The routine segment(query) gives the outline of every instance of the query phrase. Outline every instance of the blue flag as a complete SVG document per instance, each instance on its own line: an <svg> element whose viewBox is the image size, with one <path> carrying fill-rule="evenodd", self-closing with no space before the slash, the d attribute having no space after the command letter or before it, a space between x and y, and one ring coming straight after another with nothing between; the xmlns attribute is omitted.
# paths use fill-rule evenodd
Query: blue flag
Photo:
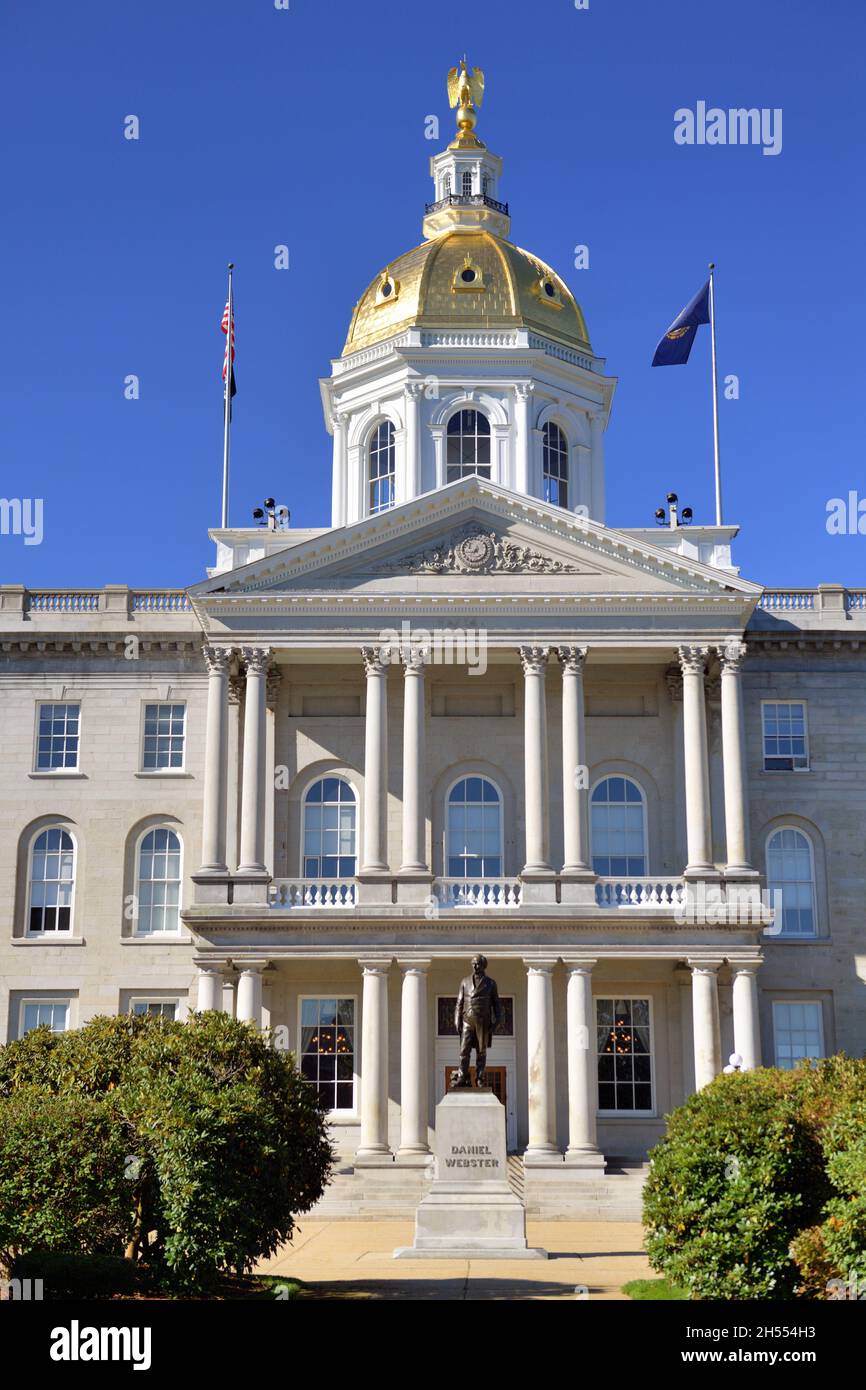
<svg viewBox="0 0 866 1390"><path fill-rule="evenodd" d="M698 326L710 322L709 309L709 280L677 317L657 345L652 363L653 367L657 366L685 364L688 360Z"/></svg>

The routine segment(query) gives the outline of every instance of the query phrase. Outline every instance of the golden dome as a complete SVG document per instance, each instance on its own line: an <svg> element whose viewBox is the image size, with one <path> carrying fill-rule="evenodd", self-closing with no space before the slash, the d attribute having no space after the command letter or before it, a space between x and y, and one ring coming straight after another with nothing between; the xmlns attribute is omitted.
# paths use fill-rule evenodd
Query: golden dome
<svg viewBox="0 0 866 1390"><path fill-rule="evenodd" d="M438 329L504 328L523 327L589 353L591 348L583 313L565 282L543 261L487 230L452 231L425 242L391 262L374 279L356 304L343 353L343 357L383 340L411 326Z"/></svg>

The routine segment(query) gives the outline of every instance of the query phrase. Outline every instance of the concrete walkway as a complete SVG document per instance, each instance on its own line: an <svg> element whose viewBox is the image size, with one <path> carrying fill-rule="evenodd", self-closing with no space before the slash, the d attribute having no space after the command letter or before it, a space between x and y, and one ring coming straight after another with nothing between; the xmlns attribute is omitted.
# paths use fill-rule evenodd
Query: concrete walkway
<svg viewBox="0 0 866 1390"><path fill-rule="evenodd" d="M653 1277L642 1248L642 1228L639 1222L528 1221L528 1244L547 1249L549 1260L518 1261L496 1260L393 1260L393 1248L412 1244L414 1222L403 1220L307 1220L298 1229L294 1242L258 1268L258 1272L300 1279L310 1286L310 1295L319 1298L446 1300L516 1299L520 1300L589 1299L626 1299L620 1288L631 1279Z"/></svg>

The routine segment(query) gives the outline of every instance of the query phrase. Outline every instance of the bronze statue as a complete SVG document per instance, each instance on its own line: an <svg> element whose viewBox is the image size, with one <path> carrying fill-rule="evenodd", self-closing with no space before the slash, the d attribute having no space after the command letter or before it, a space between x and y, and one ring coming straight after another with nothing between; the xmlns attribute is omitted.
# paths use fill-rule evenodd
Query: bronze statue
<svg viewBox="0 0 866 1390"><path fill-rule="evenodd" d="M486 1086L485 1070L487 1049L491 1044L494 1031L501 1019L503 1011L495 981L486 975L487 959L479 953L472 960L472 973L461 982L456 1004L455 1023L460 1040L459 1068L452 1073L451 1088L471 1087L470 1070L471 1055L474 1047L476 1054L476 1087Z"/></svg>

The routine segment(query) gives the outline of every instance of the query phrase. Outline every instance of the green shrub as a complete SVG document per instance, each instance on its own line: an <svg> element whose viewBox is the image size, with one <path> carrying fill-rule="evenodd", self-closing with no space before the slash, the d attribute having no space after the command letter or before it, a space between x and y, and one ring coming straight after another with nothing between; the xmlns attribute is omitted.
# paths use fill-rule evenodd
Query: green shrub
<svg viewBox="0 0 866 1390"><path fill-rule="evenodd" d="M802 1116L797 1074L763 1069L720 1077L668 1117L667 1134L652 1152L650 1173L644 1191L644 1214L647 1227L647 1249L652 1266L696 1297L724 1299L792 1298L798 1285L798 1270L789 1252L792 1241L803 1228L815 1224L831 1192L816 1126Z"/></svg>
<svg viewBox="0 0 866 1390"><path fill-rule="evenodd" d="M669 1117L667 1134L653 1154L644 1207L648 1229L647 1246L653 1266L701 1298L828 1298L834 1281L866 1283L866 1062L839 1055L786 1072L769 1069L720 1077Z"/></svg>
<svg viewBox="0 0 866 1390"><path fill-rule="evenodd" d="M20 1085L0 1103L0 1262L7 1271L19 1253L38 1249L46 1251L122 1253L133 1227L133 1206L129 1184L124 1175L126 1148L124 1126L115 1106L103 1098L47 1094L35 1088Z"/></svg>
<svg viewBox="0 0 866 1390"><path fill-rule="evenodd" d="M146 1263L177 1288L201 1289L227 1269L245 1271L293 1235L295 1214L308 1210L323 1192L333 1161L325 1116L314 1090L301 1079L290 1055L276 1051L251 1027L210 1011L183 1023L147 1017L97 1018L81 1029L54 1038L42 1028L0 1050L0 1137L0 1194L0 1249L14 1254L42 1251L121 1253Z"/></svg>

